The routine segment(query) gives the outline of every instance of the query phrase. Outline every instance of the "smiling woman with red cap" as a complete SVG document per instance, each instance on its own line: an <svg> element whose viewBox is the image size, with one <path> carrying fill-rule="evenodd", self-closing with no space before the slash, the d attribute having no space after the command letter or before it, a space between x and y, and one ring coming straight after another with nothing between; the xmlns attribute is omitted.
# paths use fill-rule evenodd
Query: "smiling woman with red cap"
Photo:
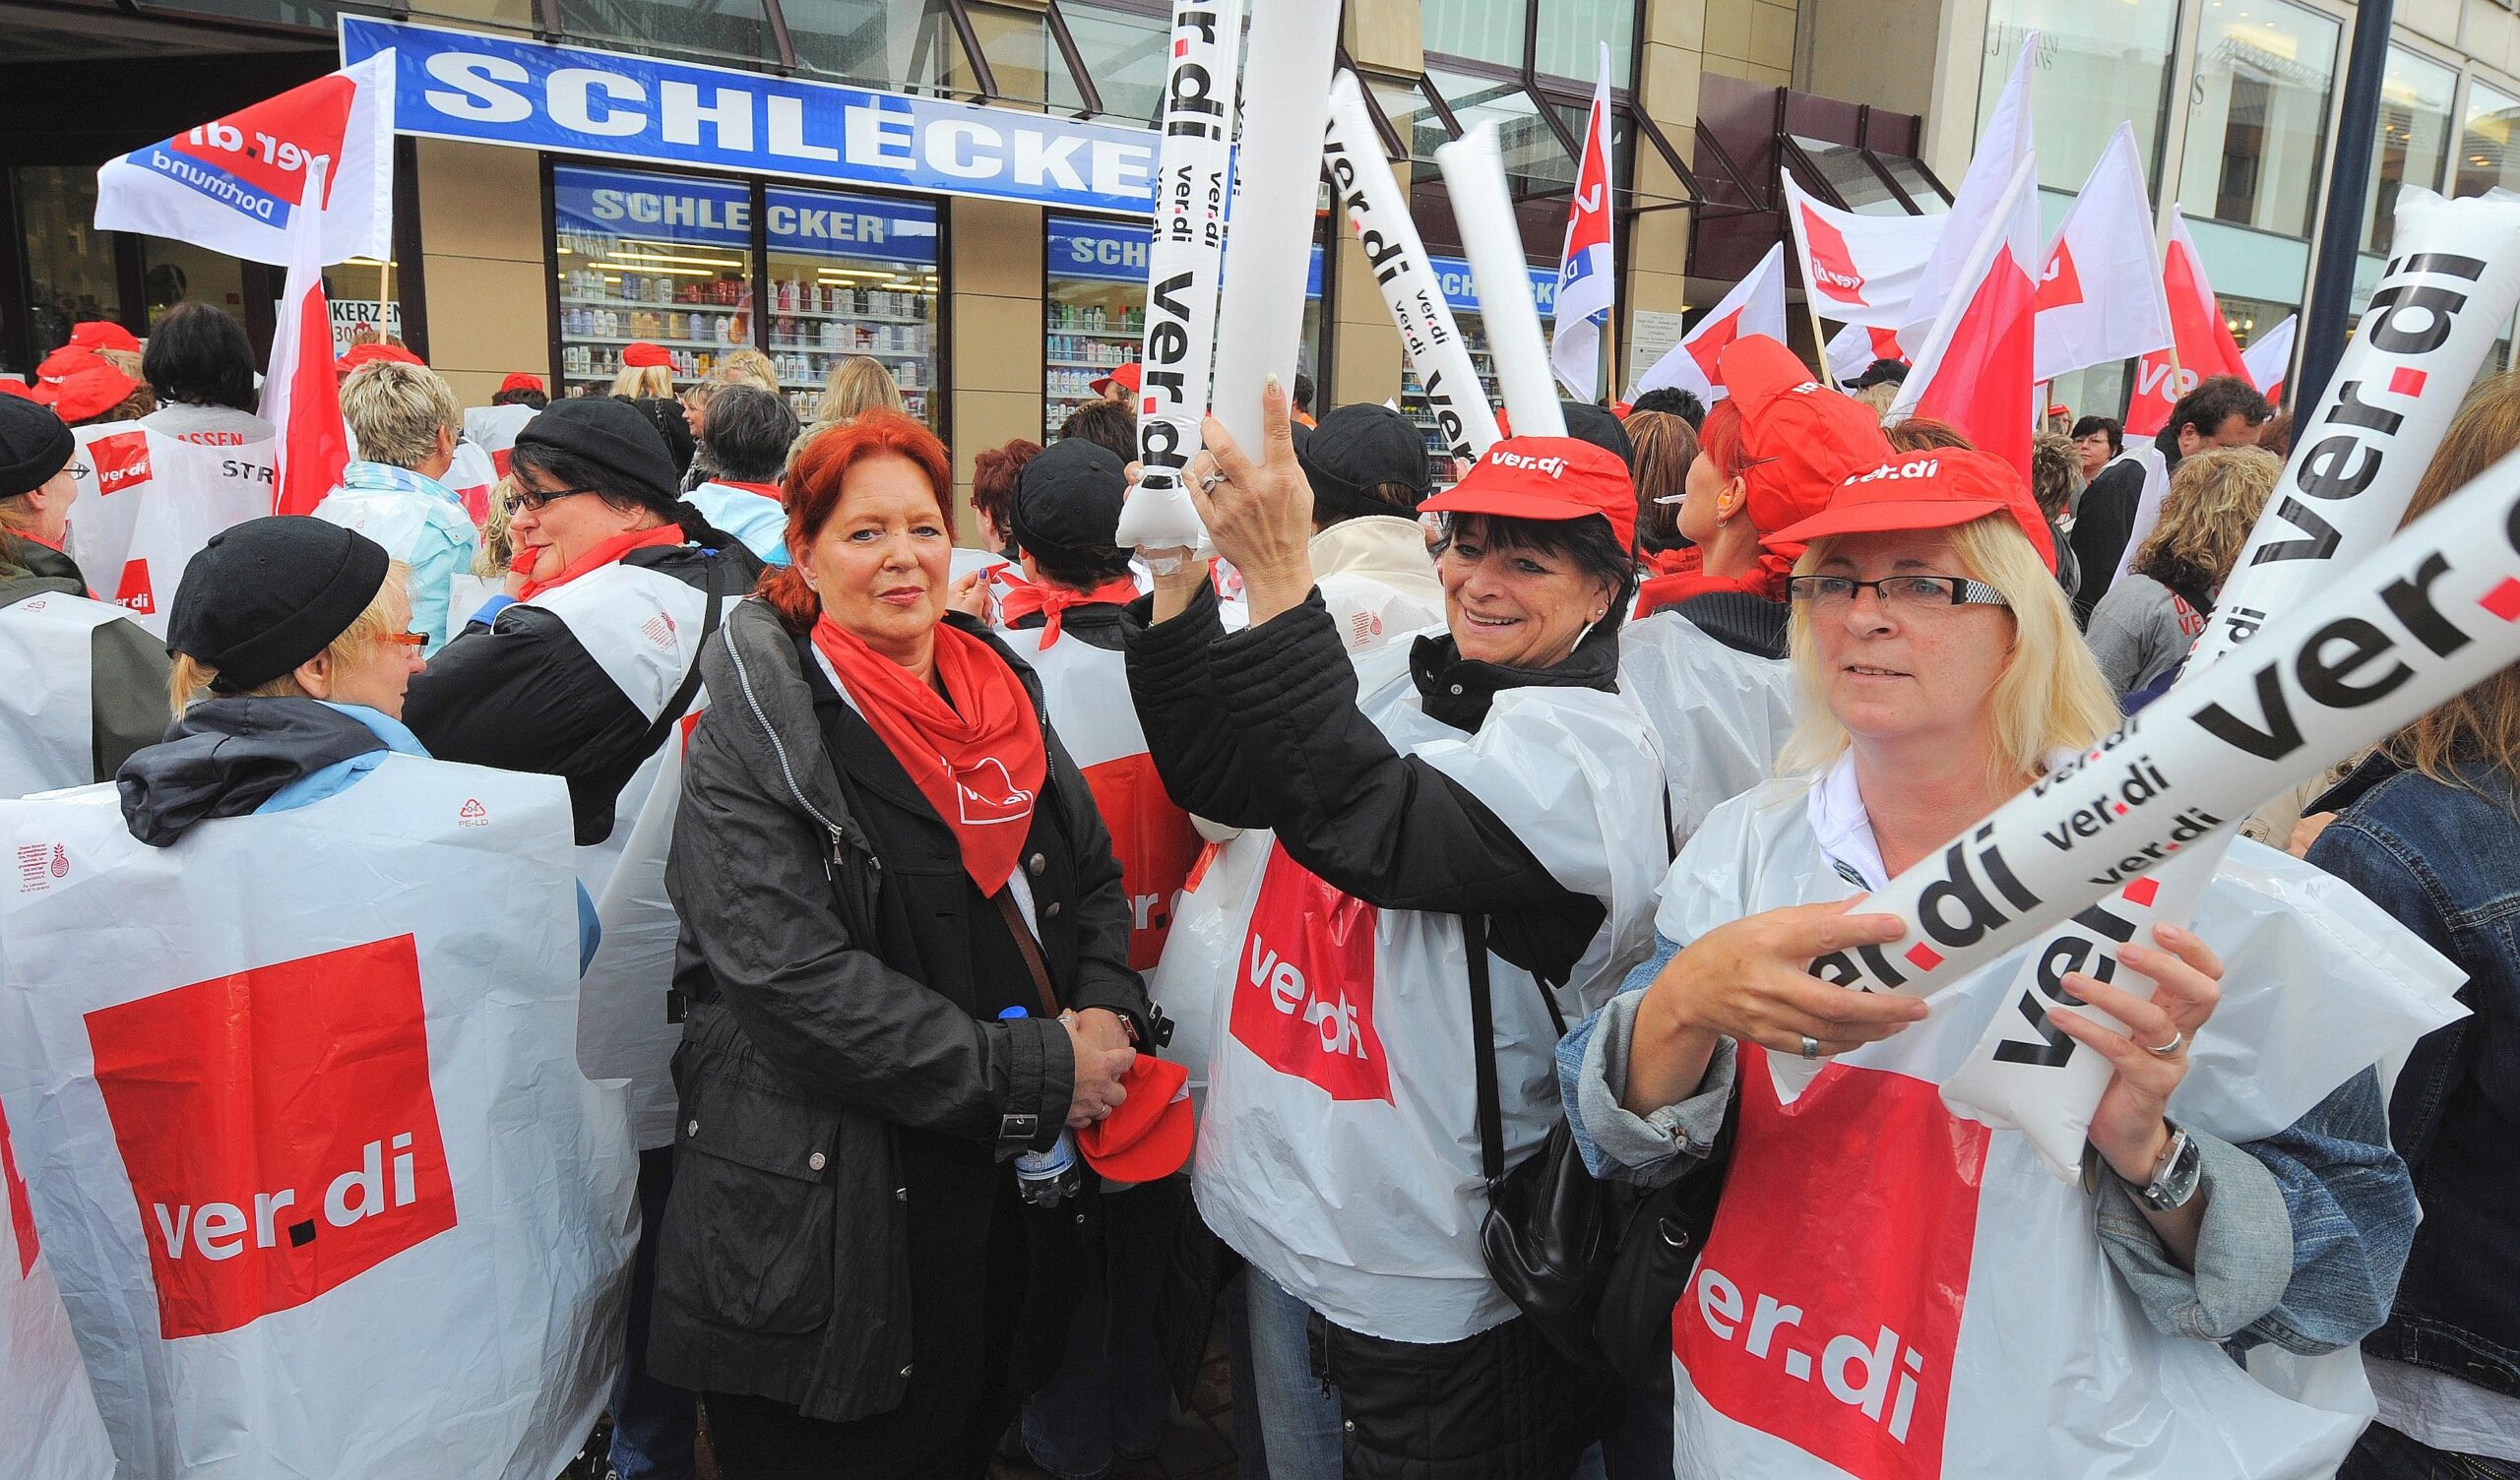
<svg viewBox="0 0 2520 1480"><path fill-rule="evenodd" d="M1686 1291L1669 1321L1674 1368L1675 1471L1682 1476L1839 1474L1849 1453L1965 1455L1973 1473L2274 1475L2329 1472L2358 1426L2268 1393L2218 1343L2330 1351L2378 1326L2415 1219L2411 1187L2386 1141L2373 1059L2393 1046L2312 1026L2388 975L2425 972L2423 945L2334 879L2243 841L2206 892L2193 932L2162 923L2095 976L2059 961L2053 996L2110 1014L2125 1031L2068 1013L2045 1016L2053 1052L2090 1051L2110 1066L2079 1184L2048 1173L2022 1133L1956 1119L1933 1091L2019 1001L2031 945L1921 998L1846 990L1808 974L1815 956L1898 938L1898 917L1864 913L1853 897L1947 847L1992 808L2114 730L2118 717L2055 581L2050 530L2018 473L1988 454L1940 450L1903 455L1849 479L1825 509L1772 532L1771 545L1802 545L1791 574L1793 659L1803 707L1777 780L1718 807L1670 871L1657 917L1658 951L1610 1005L1560 1043L1557 1060L1577 1141L1597 1174L1658 1185L1700 1174L1727 1178ZM1834 1061L1788 1103L1769 1069L1776 1054Z"/></svg>
<svg viewBox="0 0 2520 1480"><path fill-rule="evenodd" d="M1212 418L1189 480L1219 553L1242 571L1250 600L1250 627L1228 636L1200 563L1158 578L1154 625L1130 637L1130 687L1168 793L1200 817L1246 830L1212 867L1246 883L1225 932L1230 955L1180 1014L1219 1023L1204 1055L1212 1134L1198 1149L1193 1186L1207 1223L1250 1263L1250 1330L1271 1473L1285 1480L1392 1473L1561 1478L1592 1439L1599 1392L1490 1277L1480 1238L1484 1180L1533 1152L1560 1116L1547 1075L1555 1019L1583 1015L1640 953L1651 885L1669 856L1661 820L1661 767L1643 712L1617 689L1618 635L1634 578L1634 490L1617 456L1572 437L1499 440L1456 486L1419 507L1445 517L1435 561L1447 628L1352 660L1309 563L1313 497L1294 453L1283 390L1264 396L1265 459L1249 458ZM1314 1320L1322 1371L1292 1359Z"/></svg>

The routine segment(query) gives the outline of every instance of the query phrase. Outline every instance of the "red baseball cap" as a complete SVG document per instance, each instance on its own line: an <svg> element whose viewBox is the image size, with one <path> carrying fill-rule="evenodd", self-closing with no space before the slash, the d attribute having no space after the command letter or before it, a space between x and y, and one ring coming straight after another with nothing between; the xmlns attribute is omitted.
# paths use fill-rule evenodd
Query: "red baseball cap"
<svg viewBox="0 0 2520 1480"><path fill-rule="evenodd" d="M1595 444L1570 437L1505 437L1492 444L1457 485L1419 505L1419 512L1479 514L1545 521L1568 521L1596 514L1606 518L1621 548L1633 549L1636 519L1635 493L1629 471L1620 457Z"/></svg>
<svg viewBox="0 0 2520 1480"><path fill-rule="evenodd" d="M621 362L625 367L638 368L672 368L672 361L667 351L661 346L648 341L637 341L626 346L622 352Z"/></svg>
<svg viewBox="0 0 2520 1480"><path fill-rule="evenodd" d="M92 349L74 344L64 344L54 350L36 365L35 383L57 386L73 372L94 365L110 365Z"/></svg>
<svg viewBox="0 0 2520 1480"><path fill-rule="evenodd" d="M527 372L516 372L506 375L498 389L501 394L520 391L545 392L545 383L541 378Z"/></svg>
<svg viewBox="0 0 2520 1480"><path fill-rule="evenodd" d="M32 389L24 381L13 375L0 375L0 395L31 400L36 399Z"/></svg>
<svg viewBox="0 0 2520 1480"><path fill-rule="evenodd" d="M82 321L74 326L68 343L86 349L109 349L138 353L143 349L142 341L119 324L105 320Z"/></svg>
<svg viewBox="0 0 2520 1480"><path fill-rule="evenodd" d="M1124 1183L1154 1182L1174 1173L1186 1162L1195 1133L1185 1065L1141 1053L1121 1079L1127 1097L1109 1116L1078 1132L1078 1146L1088 1163L1108 1180Z"/></svg>
<svg viewBox="0 0 2520 1480"><path fill-rule="evenodd" d="M1818 383L1803 362L1780 341L1764 335L1736 339L1721 350L1718 363L1728 392L1743 422L1743 451L1751 463L1743 476L1745 508L1754 527L1771 534L1829 506L1838 487L1854 474L1872 468L1894 456L1872 407Z"/></svg>
<svg viewBox="0 0 2520 1480"><path fill-rule="evenodd" d="M1115 384L1125 389L1134 396L1142 387L1142 364L1134 361L1115 366L1107 375L1089 381L1089 387L1097 396L1106 396Z"/></svg>
<svg viewBox="0 0 2520 1480"><path fill-rule="evenodd" d="M50 406L63 421L73 423L95 417L123 402L138 389L138 383L105 361L99 360L74 369L57 383L46 383L35 388L32 398Z"/></svg>
<svg viewBox="0 0 2520 1480"><path fill-rule="evenodd" d="M425 362L408 348L380 341L369 341L354 345L336 361L337 373L346 375L366 364L382 361L401 363L425 368Z"/></svg>
<svg viewBox="0 0 2520 1480"><path fill-rule="evenodd" d="M2028 537L2051 574L2057 567L2051 532L2027 484L2010 464L1994 455L1975 450L1933 449L1891 457L1876 467L1848 478L1824 510L1762 538L1768 546L1798 545L1826 535L1951 528L1996 513L2007 514Z"/></svg>

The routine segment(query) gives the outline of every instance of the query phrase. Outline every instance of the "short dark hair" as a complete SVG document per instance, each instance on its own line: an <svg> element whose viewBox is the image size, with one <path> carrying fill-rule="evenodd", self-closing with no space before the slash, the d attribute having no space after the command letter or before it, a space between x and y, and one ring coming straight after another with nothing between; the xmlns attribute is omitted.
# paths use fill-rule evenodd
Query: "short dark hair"
<svg viewBox="0 0 2520 1480"><path fill-rule="evenodd" d="M153 325L142 357L142 373L160 401L221 406L246 411L255 410L255 360L243 326L227 313L202 300L187 300L174 305Z"/></svg>
<svg viewBox="0 0 2520 1480"><path fill-rule="evenodd" d="M498 406L523 403L537 410L548 407L549 398L543 391L532 389L502 390L492 395L491 405Z"/></svg>
<svg viewBox="0 0 2520 1480"><path fill-rule="evenodd" d="M2107 437L2113 456L2123 451L2123 424L2116 419L2099 415L2084 415L2074 423L2070 435L2076 441L2095 433L2104 433Z"/></svg>
<svg viewBox="0 0 2520 1480"><path fill-rule="evenodd" d="M783 398L750 385L728 385L719 388L708 404L701 444L719 476L740 482L773 482L779 479L789 449L801 429L798 417Z"/></svg>
<svg viewBox="0 0 2520 1480"><path fill-rule="evenodd" d="M1631 404L1631 412L1662 412L1676 415L1688 423L1693 432L1702 425L1707 410L1703 402L1694 393L1675 387L1662 387L1642 393Z"/></svg>
<svg viewBox="0 0 2520 1480"><path fill-rule="evenodd" d="M1292 405L1293 409L1309 413L1315 397L1315 384L1307 374L1298 371L1293 378L1292 394Z"/></svg>
<svg viewBox="0 0 2520 1480"><path fill-rule="evenodd" d="M1614 629L1633 602L1639 578L1634 552L1622 547L1607 519L1598 514L1560 521L1468 514L1443 516L1442 531L1429 553L1438 557L1450 548L1457 534L1467 532L1506 549L1524 549L1570 559L1582 574L1611 585L1614 594L1604 622Z"/></svg>
<svg viewBox="0 0 2520 1480"><path fill-rule="evenodd" d="M2200 437L2212 438L2233 415L2242 416L2251 427L2263 424L2273 416L2273 408L2260 393L2238 377L2226 375L2207 378L2178 400L2172 409L2165 430L2174 438L2182 427L2193 427Z"/></svg>
<svg viewBox="0 0 2520 1480"><path fill-rule="evenodd" d="M1070 414L1059 430L1059 438L1081 437L1111 452L1125 463L1137 460L1137 414L1130 403L1105 400L1086 402Z"/></svg>

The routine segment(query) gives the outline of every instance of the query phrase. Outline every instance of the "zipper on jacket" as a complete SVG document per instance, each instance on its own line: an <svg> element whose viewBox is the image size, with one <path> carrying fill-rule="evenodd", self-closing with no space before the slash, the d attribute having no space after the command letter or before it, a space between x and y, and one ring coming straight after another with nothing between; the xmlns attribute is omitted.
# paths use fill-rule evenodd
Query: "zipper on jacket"
<svg viewBox="0 0 2520 1480"><path fill-rule="evenodd" d="M845 861L845 850L850 838L845 829L820 811L804 796L786 749L761 705L738 646L733 642L734 629L722 625L721 637L735 667L746 704L773 750L784 780L797 805L825 829L832 839L832 854L825 864L827 881L835 880L838 866ZM865 850L871 867L880 872L880 861L869 847Z"/></svg>

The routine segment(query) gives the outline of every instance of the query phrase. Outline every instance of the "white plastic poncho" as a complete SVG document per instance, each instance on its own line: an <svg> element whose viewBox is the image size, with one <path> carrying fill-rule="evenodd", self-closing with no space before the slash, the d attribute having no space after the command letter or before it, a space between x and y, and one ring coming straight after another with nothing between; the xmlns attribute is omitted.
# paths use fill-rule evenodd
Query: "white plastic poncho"
<svg viewBox="0 0 2520 1480"><path fill-rule="evenodd" d="M1154 987L1166 1013L1181 1020L1174 1055L1205 1072L1208 1101L1194 1163L1194 1191L1210 1227L1271 1277L1344 1327L1414 1343L1456 1340L1510 1319L1516 1309L1487 1275L1478 1232L1483 1207L1463 930L1456 915L1381 910L1334 891L1293 863L1268 832L1248 832L1226 844L1178 918ZM1660 770L1642 713L1626 697L1587 689L1524 688L1499 693L1480 731L1470 736L1422 713L1404 644L1370 655L1359 666L1361 711L1399 748L1461 783L1508 825L1562 887L1603 900L1608 914L1557 998L1570 1022L1600 1005L1650 945L1651 893L1668 854L1661 830ZM1561 1114L1551 1066L1555 1032L1527 971L1490 957L1499 1091L1508 1163L1528 1155Z"/></svg>
<svg viewBox="0 0 2520 1480"><path fill-rule="evenodd" d="M24 1480L108 1480L115 1474L115 1459L36 1227L4 1112L0 1109L0 1472Z"/></svg>
<svg viewBox="0 0 2520 1480"><path fill-rule="evenodd" d="M1675 1473L1732 1480L1925 1477L1947 1474L2305 1477L2332 1474L2369 1412L2295 1401L2262 1386L2213 1342L2156 1333L2102 1251L2090 1194L2048 1173L2023 1135L1959 1119L1942 1106L1936 1085L1962 1062L2010 992L2022 954L2015 951L1933 995L1928 1019L1835 1059L1791 1106L1781 1105L1759 1050L1743 1051L1738 1138L1716 1223L1674 1314ZM2281 1132L2355 1075L2455 1017L2456 970L2344 884L2278 852L2241 842L2205 895L2195 928L2225 958L2221 1005L2193 1047L2190 1073L2170 1107L2178 1122L2238 1143ZM1683 944L1746 914L1858 894L1838 864L1879 884L1879 864L1844 763L1834 779L1775 781L1717 810L1670 871L1657 931Z"/></svg>
<svg viewBox="0 0 2520 1480"><path fill-rule="evenodd" d="M1621 634L1620 682L1644 709L1662 751L1674 851L1685 844L1715 806L1764 781L1794 723L1794 682L1790 663L1733 649L1673 611L1627 623Z"/></svg>
<svg viewBox="0 0 2520 1480"><path fill-rule="evenodd" d="M155 636L164 636L166 612L187 563L214 535L238 523L272 514L278 442L230 446L196 445L133 422L111 422L74 429L79 451L73 468L79 488L68 547L92 592L124 608Z"/></svg>
<svg viewBox="0 0 2520 1480"><path fill-rule="evenodd" d="M297 809L205 822L164 849L132 838L109 784L0 804L0 845L18 868L0 902L0 1087L32 1201L125 1477L179 1480L358 1474L376 1480L549 1480L576 1450L604 1403L614 1371L636 1216L634 1165L617 1087L588 1082L575 1066L576 946L567 797L558 780L394 754L345 791Z"/></svg>
<svg viewBox="0 0 2520 1480"><path fill-rule="evenodd" d="M86 784L94 779L94 645L95 629L108 622L129 619L123 608L64 592L48 591L0 607L0 797L16 797L38 791Z"/></svg>

